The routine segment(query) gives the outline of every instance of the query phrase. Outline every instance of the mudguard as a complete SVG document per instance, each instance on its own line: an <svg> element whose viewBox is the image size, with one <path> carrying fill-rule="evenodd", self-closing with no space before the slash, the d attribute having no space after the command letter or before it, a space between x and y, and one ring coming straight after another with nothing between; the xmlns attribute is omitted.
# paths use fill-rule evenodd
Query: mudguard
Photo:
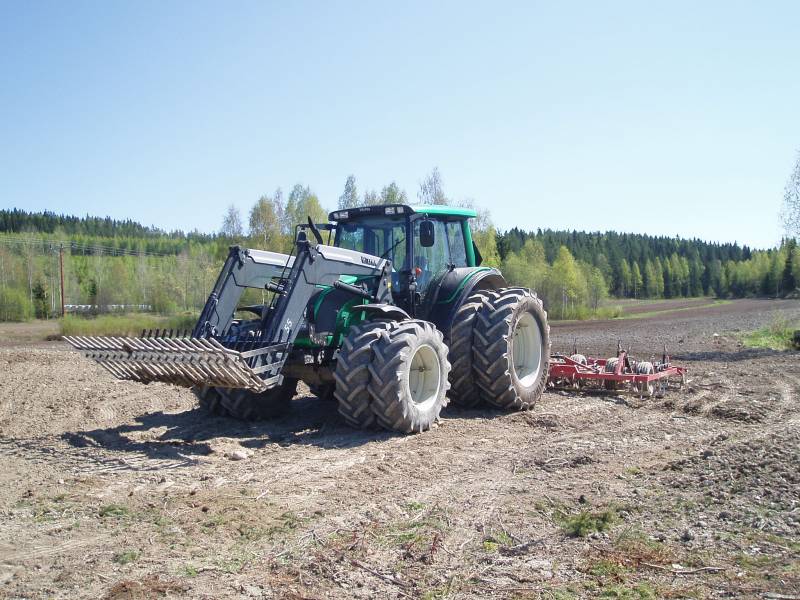
<svg viewBox="0 0 800 600"><path fill-rule="evenodd" d="M353 307L351 310L352 313L362 312L367 319L379 319L401 321L411 318L409 314L398 306L387 304L366 304Z"/></svg>
<svg viewBox="0 0 800 600"><path fill-rule="evenodd" d="M487 289L499 289L508 285L501 272L497 269L489 267L460 267L446 272L439 280L431 284L434 289L429 292L427 301L422 305L421 317L434 323L447 337L453 320L458 309L471 294L477 291Z"/></svg>

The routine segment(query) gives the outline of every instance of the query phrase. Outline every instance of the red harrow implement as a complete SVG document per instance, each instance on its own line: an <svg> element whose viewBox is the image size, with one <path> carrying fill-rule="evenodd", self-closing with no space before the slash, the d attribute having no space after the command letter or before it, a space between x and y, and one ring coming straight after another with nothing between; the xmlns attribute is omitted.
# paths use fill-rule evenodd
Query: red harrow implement
<svg viewBox="0 0 800 600"><path fill-rule="evenodd" d="M634 361L619 343L617 356L606 359L598 359L584 356L576 351L570 356L558 353L551 355L548 385L554 389L609 392L617 394L622 393L631 393L641 397L662 396L668 388L671 379L679 379L681 387L685 383L687 368L671 365L665 346L661 361Z"/></svg>

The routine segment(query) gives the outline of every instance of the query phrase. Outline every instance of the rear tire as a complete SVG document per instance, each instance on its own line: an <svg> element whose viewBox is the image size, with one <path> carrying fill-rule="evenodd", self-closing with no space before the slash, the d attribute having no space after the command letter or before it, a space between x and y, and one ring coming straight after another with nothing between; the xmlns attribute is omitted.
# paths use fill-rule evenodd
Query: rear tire
<svg viewBox="0 0 800 600"><path fill-rule="evenodd" d="M396 323L380 337L373 347L373 360L370 369L369 391L372 398L372 409L379 424L386 429L407 433L426 431L432 426L447 403L448 377L451 368L447 358L448 349L443 340L443 335L429 321L409 320Z"/></svg>
<svg viewBox="0 0 800 600"><path fill-rule="evenodd" d="M230 417L236 419L246 421L257 421L273 418L281 415L288 411L290 403L296 392L298 379L285 378L279 387L260 393L255 393L249 390L237 388L227 388L203 386L194 390L201 406L213 415Z"/></svg>
<svg viewBox="0 0 800 600"><path fill-rule="evenodd" d="M475 382L473 366L473 353L475 318L482 305L482 301L485 296L485 291L470 295L458 309L454 317L447 343L449 350L448 358L451 365L451 369L449 378L450 388L447 395L451 402L455 405L469 408L478 406L482 400Z"/></svg>
<svg viewBox="0 0 800 600"><path fill-rule="evenodd" d="M388 321L366 321L352 326L343 341L334 371L335 387L334 395L338 403L338 412L350 426L357 428L368 428L376 425L376 419L371 407L371 397L367 387L370 381L369 367L373 358L373 344L392 324Z"/></svg>
<svg viewBox="0 0 800 600"><path fill-rule="evenodd" d="M531 410L543 392L548 379L550 344L547 316L540 299L532 291L522 288L506 288L487 294L482 301L482 306L476 318L473 352L475 377L482 399L495 407L507 410Z"/></svg>

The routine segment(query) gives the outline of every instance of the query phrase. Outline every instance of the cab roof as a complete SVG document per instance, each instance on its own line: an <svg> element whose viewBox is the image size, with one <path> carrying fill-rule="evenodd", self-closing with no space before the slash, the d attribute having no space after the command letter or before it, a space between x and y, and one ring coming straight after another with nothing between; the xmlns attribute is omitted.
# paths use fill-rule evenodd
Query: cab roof
<svg viewBox="0 0 800 600"><path fill-rule="evenodd" d="M366 216L373 216L391 214L421 214L435 216L445 216L461 218L474 218L478 215L475 210L468 208L444 205L414 205L393 204L389 205L379 205L359 207L339 210L331 212L328 216L330 221L347 221L357 219Z"/></svg>

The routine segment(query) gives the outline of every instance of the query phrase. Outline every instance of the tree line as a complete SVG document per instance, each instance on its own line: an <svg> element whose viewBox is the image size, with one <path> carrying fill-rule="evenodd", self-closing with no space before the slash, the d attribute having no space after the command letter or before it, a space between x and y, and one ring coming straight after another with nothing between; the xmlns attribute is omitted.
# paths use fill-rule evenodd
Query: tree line
<svg viewBox="0 0 800 600"><path fill-rule="evenodd" d="M793 292L797 286L798 277L796 244L793 238L785 238L779 247L763 251L754 251L745 245L711 243L696 239L691 240L614 232L595 233L542 230L527 232L515 228L498 236L498 248L502 260L519 253L530 240L541 247L545 258L550 264L556 259L561 248L567 248L574 257L597 268L605 279L609 292L617 297L644 298L667 298L711 295L722 296L766 295L779 296Z"/></svg>
<svg viewBox="0 0 800 600"><path fill-rule="evenodd" d="M143 225L130 219L122 220L89 216L81 217L59 214L50 211L30 212L20 209L0 209L0 232L7 233L39 232L49 234L59 232L70 237L99 238L126 238L140 240L144 238L203 239L214 237L196 231L187 233L180 230L167 232L155 227Z"/></svg>
<svg viewBox="0 0 800 600"><path fill-rule="evenodd" d="M310 217L316 222L327 222L327 212L311 187L298 183L285 194L282 188L258 198L244 217L233 204L226 209L219 231L213 233L165 231L128 220L28 212L20 209L0 210L0 321L53 316L60 307L57 254L64 245L67 303L98 306L132 305L163 313L200 309L231 243L284 252L291 251L295 226ZM555 318L585 318L597 313L609 298L670 298L709 295L721 297L778 296L795 293L800 282L800 252L794 238L787 236L777 249L757 250L744 246L639 234L543 230L527 231L517 228L498 233L487 210L476 206L472 200L452 198L446 193L440 172L435 168L419 184L415 200L421 204L448 204L474 208L479 216L471 222L475 240L486 265L499 267L510 283L536 289ZM411 202L409 194L393 181L378 189L359 189L356 177L347 176L336 206L340 209L362 206Z"/></svg>

